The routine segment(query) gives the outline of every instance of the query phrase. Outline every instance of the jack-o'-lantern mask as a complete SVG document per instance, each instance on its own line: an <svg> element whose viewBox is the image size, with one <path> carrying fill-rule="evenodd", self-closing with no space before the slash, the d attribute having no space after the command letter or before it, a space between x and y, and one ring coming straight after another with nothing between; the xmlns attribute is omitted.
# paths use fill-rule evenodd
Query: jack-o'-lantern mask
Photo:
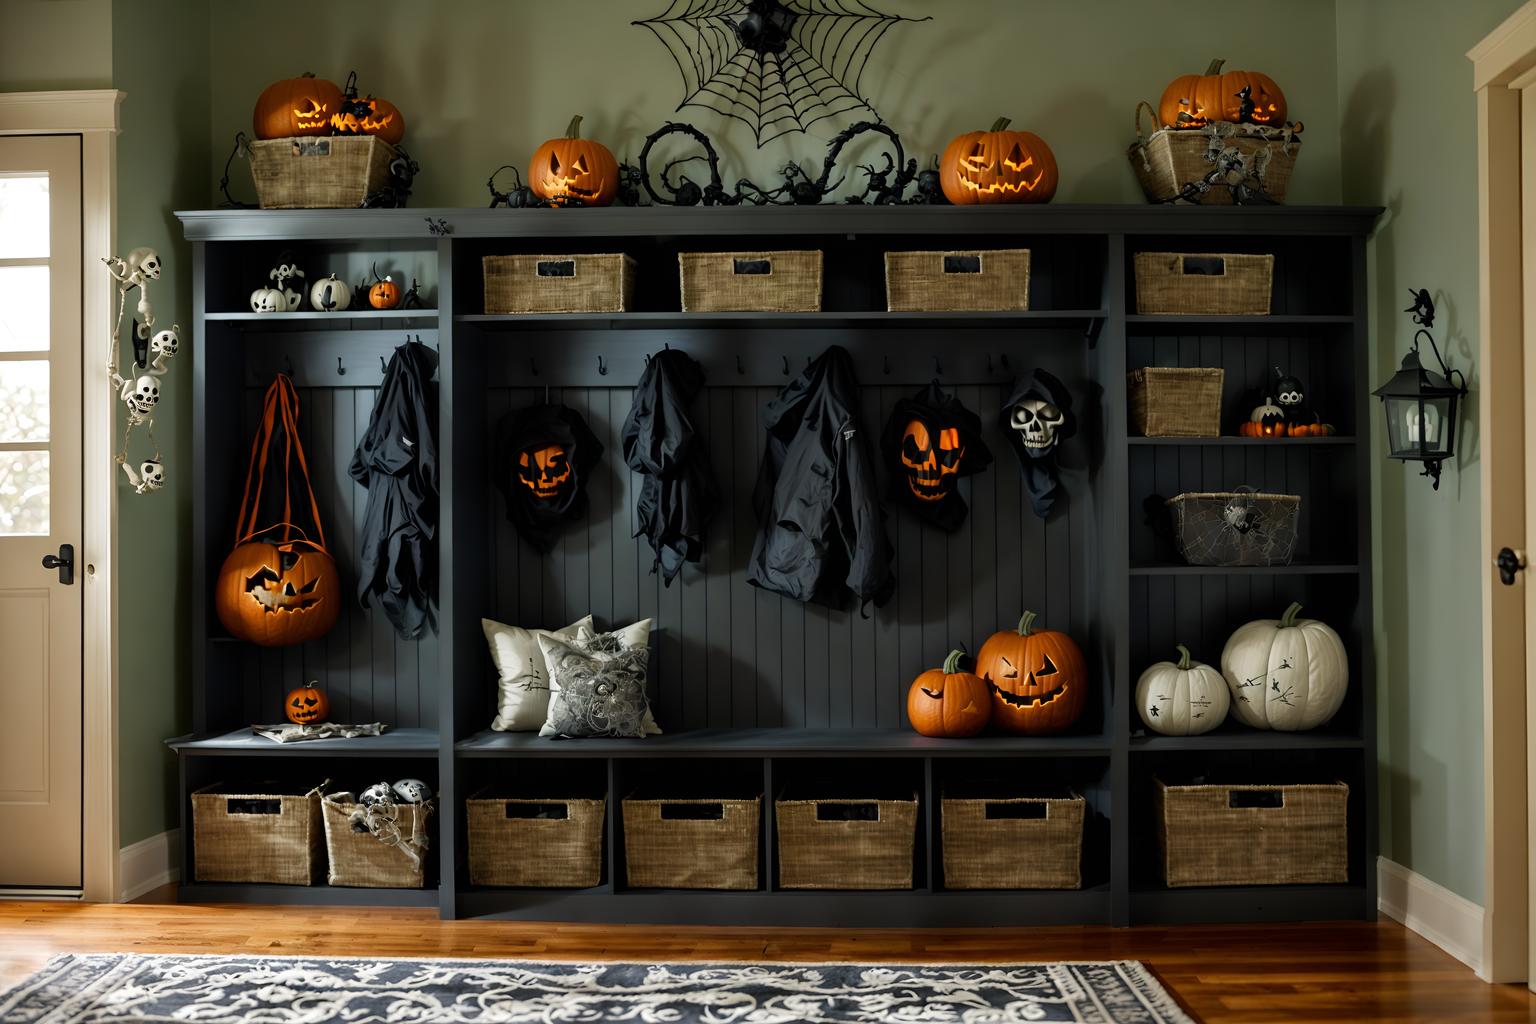
<svg viewBox="0 0 1536 1024"><path fill-rule="evenodd" d="M906 472L907 485L912 495L920 501L929 502L942 500L947 494L953 491L965 450L957 428L949 427L932 432L922 419L913 419L906 426L902 441L901 460Z"/></svg>
<svg viewBox="0 0 1536 1024"><path fill-rule="evenodd" d="M958 205L1008 203L1047 202L1054 196L1058 181L1058 170L1052 151L1040 137L1030 132L1006 130L1010 119L999 117L990 130L965 133L951 140L939 163L942 190L951 203Z"/></svg>
<svg viewBox="0 0 1536 1024"><path fill-rule="evenodd" d="M518 463L519 480L540 500L552 500L561 496L572 483L572 473L567 450L560 445L549 445L520 453Z"/></svg>

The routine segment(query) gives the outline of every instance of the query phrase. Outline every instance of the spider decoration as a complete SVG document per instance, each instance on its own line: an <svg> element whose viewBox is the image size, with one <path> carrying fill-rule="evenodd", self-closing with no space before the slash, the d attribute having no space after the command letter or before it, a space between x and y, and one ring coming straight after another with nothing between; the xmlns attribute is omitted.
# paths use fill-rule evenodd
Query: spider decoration
<svg viewBox="0 0 1536 1024"><path fill-rule="evenodd" d="M860 108L880 118L861 91L861 77L871 54L888 31L899 23L932 20L887 15L858 0L673 0L661 15L631 23L648 30L666 47L683 81L684 95L676 110L697 106L740 120L752 128L758 149L784 134L806 131L810 124Z"/></svg>
<svg viewBox="0 0 1536 1024"><path fill-rule="evenodd" d="M1288 124L1283 128L1270 128L1249 124L1234 124L1219 122L1204 127L1209 142L1205 159L1213 168L1199 180L1188 182L1174 195L1158 202L1169 204L1182 202L1199 203L1201 195L1223 187L1229 190L1236 205L1278 205L1265 186L1267 170L1272 157L1271 147L1264 146L1247 155L1231 141L1239 132L1268 141L1278 141L1289 147L1301 130L1301 124Z"/></svg>
<svg viewBox="0 0 1536 1024"><path fill-rule="evenodd" d="M411 193L414 179L420 172L420 165L403 149L396 146L396 155L388 165L388 179L380 189L366 196L362 204L362 208L405 208Z"/></svg>
<svg viewBox="0 0 1536 1024"><path fill-rule="evenodd" d="M119 290L119 300L106 369L111 388L126 408L123 444L113 460L121 466L134 493L142 495L159 490L165 483L165 471L154 429L153 413L161 398L161 378L168 373L170 360L179 352L179 325L156 332L154 311L148 295L150 282L160 279L164 263L153 248L142 247L131 250L125 258L105 257L102 261ZM137 290L136 317L130 319L130 337L134 354L129 376L120 375L118 359L122 343L121 326L126 313L128 292ZM155 454L150 458L139 462L137 469L127 459L134 430L143 427Z"/></svg>

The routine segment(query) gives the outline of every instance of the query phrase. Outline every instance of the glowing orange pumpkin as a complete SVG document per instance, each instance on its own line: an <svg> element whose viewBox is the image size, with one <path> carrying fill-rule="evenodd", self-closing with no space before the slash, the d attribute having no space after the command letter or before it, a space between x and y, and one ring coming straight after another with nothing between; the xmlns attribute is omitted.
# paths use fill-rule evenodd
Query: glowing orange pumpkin
<svg viewBox="0 0 1536 1024"><path fill-rule="evenodd" d="M1053 153L1040 137L1030 132L1006 130L1010 119L999 117L990 130L965 133L950 141L939 162L941 189L952 204L961 205L1003 203L1046 203L1054 196L1058 182L1058 169Z"/></svg>
<svg viewBox="0 0 1536 1024"><path fill-rule="evenodd" d="M343 98L341 89L333 83L307 72L301 76L272 83L259 96L253 112L253 132L256 138L264 140L300 136L317 136L330 134L331 119L339 110Z"/></svg>
<svg viewBox="0 0 1536 1024"><path fill-rule="evenodd" d="M312 682L307 685L290 690L284 702L284 710L287 718L297 724L312 724L324 722L328 716L329 710L328 697Z"/></svg>
<svg viewBox="0 0 1536 1024"><path fill-rule="evenodd" d="M1216 121L1238 122L1245 121L1263 125L1284 126L1287 110L1284 94L1274 80L1261 73L1245 71L1222 72L1223 59L1213 60L1204 75L1183 75L1176 78L1166 87L1159 104L1159 117L1163 125L1178 129L1199 128ZM1248 100L1252 108L1244 113L1243 89L1248 89Z"/></svg>
<svg viewBox="0 0 1536 1024"><path fill-rule="evenodd" d="M531 160L528 175L529 186L538 198L568 205L605 206L612 204L617 195L619 176L618 164L610 149L593 140L580 139L579 133L582 117L578 114L570 122L565 137L545 141L535 152Z"/></svg>

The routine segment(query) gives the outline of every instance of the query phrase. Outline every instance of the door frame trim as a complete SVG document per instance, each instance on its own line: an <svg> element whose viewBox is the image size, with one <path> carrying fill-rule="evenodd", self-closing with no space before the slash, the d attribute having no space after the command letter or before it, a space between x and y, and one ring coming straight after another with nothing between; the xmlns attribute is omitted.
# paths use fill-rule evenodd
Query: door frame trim
<svg viewBox="0 0 1536 1024"><path fill-rule="evenodd" d="M94 353L113 318L113 288L109 276L95 268L115 250L116 138L124 92L107 89L0 94L0 135L77 135L81 137L82 303L83 534L78 578L82 586L83 786L82 819L83 895L86 900L112 902L120 897L117 706L117 470L113 458L116 405L108 389L100 387L103 360Z"/></svg>
<svg viewBox="0 0 1536 1024"><path fill-rule="evenodd" d="M1527 310L1536 310L1536 265L1525 266L1527 243L1536 254L1536 231L1525 223L1533 216L1522 207L1523 139L1522 88L1536 64L1536 0L1530 0L1470 51L1478 112L1479 297L1480 335L1478 342L1481 546L1485 559L1480 580L1482 616L1484 820L1483 955L1480 976L1495 983L1531 980L1531 872L1528 860L1528 796L1534 791L1528 773L1533 764L1528 745L1536 737L1528 722L1526 662L1524 639L1530 579L1512 588L1499 584L1493 554L1503 546L1526 548L1526 446L1528 439L1523 402L1529 376L1524 357ZM1521 218L1508 216L1510 210L1523 210Z"/></svg>

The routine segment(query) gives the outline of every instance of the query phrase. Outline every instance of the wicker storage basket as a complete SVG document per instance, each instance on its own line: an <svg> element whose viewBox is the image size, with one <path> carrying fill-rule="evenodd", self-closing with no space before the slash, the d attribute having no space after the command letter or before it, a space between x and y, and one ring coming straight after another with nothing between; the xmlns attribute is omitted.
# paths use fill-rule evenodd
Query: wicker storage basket
<svg viewBox="0 0 1536 1024"><path fill-rule="evenodd" d="M201 788L191 795L194 837L194 877L197 882L229 882L310 885L318 883L324 862L325 844L321 821L321 786L304 793L280 786L232 786L220 783Z"/></svg>
<svg viewBox="0 0 1536 1024"><path fill-rule="evenodd" d="M913 857L918 805L915 792L910 800L780 799L775 802L778 837L779 884L786 889L840 889L851 890L910 889L913 885Z"/></svg>
<svg viewBox="0 0 1536 1024"><path fill-rule="evenodd" d="M389 177L389 165L398 153L391 145L374 136L341 136L324 138L297 138L254 141L249 144L251 169L260 207L267 209L359 208L368 196L384 187Z"/></svg>
<svg viewBox="0 0 1536 1024"><path fill-rule="evenodd" d="M1188 564L1208 566L1270 566L1291 564L1297 544L1300 497L1247 490L1231 492L1185 493L1166 500L1172 512L1178 551Z"/></svg>
<svg viewBox="0 0 1536 1024"><path fill-rule="evenodd" d="M400 843L388 842L368 832L354 832L349 817L358 805L327 797L322 800L325 840L329 863L328 881L331 886L378 888L424 888L427 825L432 809L431 804L398 804L395 824L402 839ZM412 846L403 841L418 838L421 844Z"/></svg>
<svg viewBox="0 0 1536 1024"><path fill-rule="evenodd" d="M1081 889L1081 855L1086 804L1082 796L1074 794L1063 798L1024 797L997 799L976 799L945 796L941 802L941 826L945 888L955 889Z"/></svg>
<svg viewBox="0 0 1536 1024"><path fill-rule="evenodd" d="M763 312L789 312L820 311L822 295L822 253L818 251L679 253L682 309L686 312L756 311Z"/></svg>
<svg viewBox="0 0 1536 1024"><path fill-rule="evenodd" d="M1149 202L1162 203L1180 200L1205 205L1234 205L1233 184L1263 194L1276 203L1283 203L1302 142L1286 130L1220 122L1197 129L1158 129L1144 139L1140 115L1143 107L1152 112L1149 104L1141 103L1136 110L1136 140L1127 151L1131 166ZM1210 178L1219 163L1226 172L1217 180ZM1158 123L1155 112L1151 123Z"/></svg>
<svg viewBox="0 0 1536 1024"><path fill-rule="evenodd" d="M1216 437L1220 435L1220 409L1225 370L1218 368L1188 368L1144 367L1127 374L1131 430L1145 437Z"/></svg>
<svg viewBox="0 0 1536 1024"><path fill-rule="evenodd" d="M747 799L626 799L622 802L627 883L634 888L753 890L758 889L758 856L762 797Z"/></svg>
<svg viewBox="0 0 1536 1024"><path fill-rule="evenodd" d="M1030 251L1026 249L886 252L885 269L888 309L894 311L1019 311L1029 309Z"/></svg>
<svg viewBox="0 0 1536 1024"><path fill-rule="evenodd" d="M632 309L637 262L626 254L571 254L487 256L483 258L484 304L486 314L618 312Z"/></svg>
<svg viewBox="0 0 1536 1024"><path fill-rule="evenodd" d="M1342 782L1317 785L1201 785L1171 786L1155 779L1154 805L1166 884L1170 887L1238 885L1334 884L1347 882L1347 825L1348 787Z"/></svg>
<svg viewBox="0 0 1536 1024"><path fill-rule="evenodd" d="M1138 312L1142 314L1202 314L1263 316L1269 314L1274 256L1265 254L1232 254L1141 252L1135 254L1134 262Z"/></svg>
<svg viewBox="0 0 1536 1024"><path fill-rule="evenodd" d="M495 797L487 789L466 800L469 872L472 885L550 888L590 888L601 884L602 846L605 799L540 799Z"/></svg>

